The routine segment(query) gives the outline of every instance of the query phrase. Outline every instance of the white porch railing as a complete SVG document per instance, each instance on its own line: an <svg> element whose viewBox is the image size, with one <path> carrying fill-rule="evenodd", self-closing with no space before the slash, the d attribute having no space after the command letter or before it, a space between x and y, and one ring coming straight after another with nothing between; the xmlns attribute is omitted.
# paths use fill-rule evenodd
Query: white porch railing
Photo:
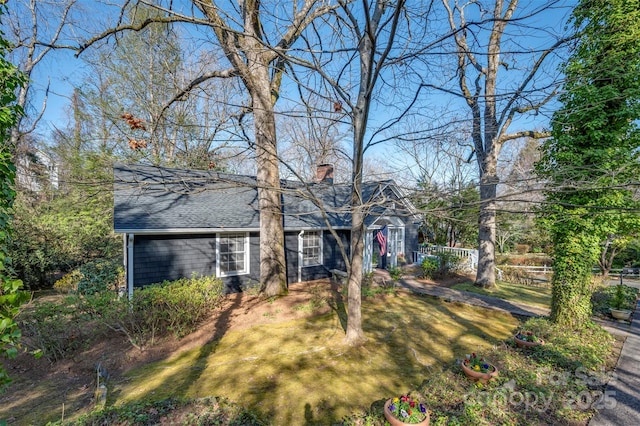
<svg viewBox="0 0 640 426"><path fill-rule="evenodd" d="M431 245L433 246L420 246L417 251L414 252L414 262L421 263L421 258L420 254L425 255L435 255L438 253L449 253L463 260L461 266L474 270L477 270L478 260L478 250L476 249L441 246Z"/></svg>

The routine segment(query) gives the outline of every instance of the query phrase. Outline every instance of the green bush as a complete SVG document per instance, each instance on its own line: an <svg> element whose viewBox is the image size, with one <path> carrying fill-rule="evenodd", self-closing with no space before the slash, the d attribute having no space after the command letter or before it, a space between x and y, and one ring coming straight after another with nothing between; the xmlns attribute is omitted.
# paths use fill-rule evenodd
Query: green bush
<svg viewBox="0 0 640 426"><path fill-rule="evenodd" d="M153 344L157 338L173 333L179 338L196 330L197 325L221 303L224 288L220 280L210 277L193 277L195 278L162 283L135 290L131 302L126 298L119 298L115 291L103 291L69 296L58 302L34 302L18 316L18 324L23 331L25 347L36 350L40 349L45 357L52 362L67 358L96 338L110 331L125 335L133 345L140 348L144 345Z"/></svg>
<svg viewBox="0 0 640 426"><path fill-rule="evenodd" d="M192 277L194 278L161 283L134 290L132 301L125 298L118 298L115 292L104 292L86 296L81 309L88 315L104 324L109 328L125 335L133 345L140 347L147 344L154 344L156 338L171 333L181 337L195 331L197 325L221 303L224 292L224 287L221 281L213 277Z"/></svg>
<svg viewBox="0 0 640 426"><path fill-rule="evenodd" d="M610 286L603 286L595 290L591 297L591 302L594 315L598 315L603 316L608 314L610 307L626 309L632 309L635 304L638 292L636 288L624 285L614 285Z"/></svg>
<svg viewBox="0 0 640 426"><path fill-rule="evenodd" d="M402 276L402 270L399 268L394 266L390 266L386 269L388 269L391 279L395 281L399 280Z"/></svg>
<svg viewBox="0 0 640 426"><path fill-rule="evenodd" d="M124 272L119 259L100 259L83 264L78 270L81 276L77 284L77 291L79 294L90 295L107 290L113 290L117 289L119 285L123 283L124 277Z"/></svg>
<svg viewBox="0 0 640 426"><path fill-rule="evenodd" d="M93 335L99 334L97 329L91 326L90 321L76 309L78 299L74 297L69 297L60 302L36 302L21 313L18 318L18 323L23 333L23 343L30 349L42 351L42 355L52 363L65 358L87 343Z"/></svg>
<svg viewBox="0 0 640 426"><path fill-rule="evenodd" d="M430 257L426 257L421 264L422 273L425 278L434 278L436 273L439 268L439 262L438 258Z"/></svg>
<svg viewBox="0 0 640 426"><path fill-rule="evenodd" d="M72 293L76 292L78 288L78 284L82 278L82 274L80 273L79 269L76 269L66 274L55 282L53 288L61 293Z"/></svg>
<svg viewBox="0 0 640 426"><path fill-rule="evenodd" d="M124 270L120 263L120 258L115 259L100 259L88 262L76 269L66 274L55 282L53 288L62 293L71 293L75 292L86 295L90 295L108 290L114 290L124 285Z"/></svg>
<svg viewBox="0 0 640 426"><path fill-rule="evenodd" d="M79 189L66 188L62 191L40 194L40 198L34 199L25 190L19 193L15 204L13 225L15 230L15 235L9 248L18 277L23 280L27 289L33 290L51 287L60 272L67 272L85 263L98 259L122 258L122 239L113 233L112 211L113 207L112 195L107 191L84 185Z"/></svg>
<svg viewBox="0 0 640 426"><path fill-rule="evenodd" d="M427 278L442 278L448 276L450 272L458 269L461 259L457 256L451 253L442 252L426 258L422 261L421 267L423 276Z"/></svg>
<svg viewBox="0 0 640 426"><path fill-rule="evenodd" d="M502 281L509 283L530 286L535 284L534 278L527 271L517 268L503 267Z"/></svg>
<svg viewBox="0 0 640 426"><path fill-rule="evenodd" d="M439 269L438 273L443 277L447 276L450 272L458 270L461 262L461 258L452 253L443 252L435 254L439 259Z"/></svg>

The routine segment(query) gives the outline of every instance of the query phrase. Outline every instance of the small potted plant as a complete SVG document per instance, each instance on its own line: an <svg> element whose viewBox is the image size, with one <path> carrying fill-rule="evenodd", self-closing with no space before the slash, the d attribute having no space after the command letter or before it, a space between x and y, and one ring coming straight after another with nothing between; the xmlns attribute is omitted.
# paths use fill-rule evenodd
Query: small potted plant
<svg viewBox="0 0 640 426"><path fill-rule="evenodd" d="M517 346L521 348L524 347L531 347L540 345L544 345L544 341L538 337L531 331L518 331L518 333L514 336L514 340Z"/></svg>
<svg viewBox="0 0 640 426"><path fill-rule="evenodd" d="M625 292L624 286L621 284L617 284L615 292L610 302L610 313L615 319L625 321L629 321L632 312L630 304Z"/></svg>
<svg viewBox="0 0 640 426"><path fill-rule="evenodd" d="M467 354L461 365L464 373L470 378L475 381L478 381L482 383L486 383L490 380L498 376L498 369L483 358L474 353L470 355Z"/></svg>
<svg viewBox="0 0 640 426"><path fill-rule="evenodd" d="M403 396L393 398L387 400L384 406L384 415L388 422L393 426L416 425L426 426L429 425L430 418L429 413L424 404L413 398L408 395L401 395Z"/></svg>

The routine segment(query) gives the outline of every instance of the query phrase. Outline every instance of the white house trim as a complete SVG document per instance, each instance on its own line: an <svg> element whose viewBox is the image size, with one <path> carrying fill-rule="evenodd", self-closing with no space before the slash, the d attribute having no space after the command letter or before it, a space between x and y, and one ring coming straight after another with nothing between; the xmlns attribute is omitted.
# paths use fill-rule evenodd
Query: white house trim
<svg viewBox="0 0 640 426"><path fill-rule="evenodd" d="M303 238L305 231L303 230L302 229L298 235L298 268L297 272L298 278L298 282L302 282L302 278L303 256L303 245L304 241Z"/></svg>
<svg viewBox="0 0 640 426"><path fill-rule="evenodd" d="M216 233L216 277L224 277L246 275L250 274L250 249L249 232L226 232L222 233ZM220 265L220 241L221 237L227 234L244 234L243 242L243 246L244 260L243 270L239 272L227 273L222 272Z"/></svg>
<svg viewBox="0 0 640 426"><path fill-rule="evenodd" d="M125 234L126 246L126 274L127 288L129 300L133 299L134 279L134 234Z"/></svg>

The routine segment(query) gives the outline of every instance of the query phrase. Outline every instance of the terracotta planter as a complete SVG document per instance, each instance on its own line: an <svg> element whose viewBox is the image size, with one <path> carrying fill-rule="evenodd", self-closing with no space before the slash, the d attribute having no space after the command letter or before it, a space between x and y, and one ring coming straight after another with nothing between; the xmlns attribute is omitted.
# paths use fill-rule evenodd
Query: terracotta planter
<svg viewBox="0 0 640 426"><path fill-rule="evenodd" d="M478 371L476 371L466 365L463 361L461 365L464 372L468 377L474 381L478 381L482 383L486 383L490 380L498 376L498 369L489 363L490 371L485 373Z"/></svg>
<svg viewBox="0 0 640 426"><path fill-rule="evenodd" d="M386 419L390 424L392 426L406 426L413 425L428 426L430 421L429 411L427 410L425 419L421 422L417 423L405 423L393 416L391 412L388 407L392 404L392 399L388 399L384 406L384 414Z"/></svg>
<svg viewBox="0 0 640 426"><path fill-rule="evenodd" d="M531 342L524 340L522 340L514 336L514 340L517 346L521 348L526 347L533 347L535 346L544 345L544 341L541 339L537 339L539 340L535 342Z"/></svg>
<svg viewBox="0 0 640 426"><path fill-rule="evenodd" d="M610 312L613 317L618 320L620 320L629 321L632 311L623 309L616 309L610 308Z"/></svg>

